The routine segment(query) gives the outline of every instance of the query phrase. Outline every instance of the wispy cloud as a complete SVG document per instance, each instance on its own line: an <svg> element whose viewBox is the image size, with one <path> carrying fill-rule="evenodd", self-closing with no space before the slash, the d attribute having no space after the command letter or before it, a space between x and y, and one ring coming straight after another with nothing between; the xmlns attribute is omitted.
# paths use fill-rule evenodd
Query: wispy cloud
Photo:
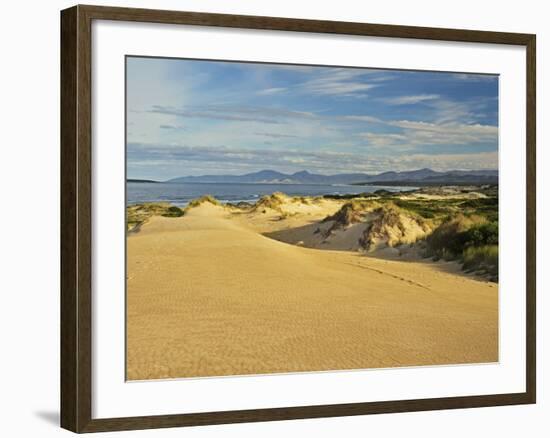
<svg viewBox="0 0 550 438"><path fill-rule="evenodd" d="M277 138L275 139L282 138L299 138L299 136L295 135L285 134L266 132L255 132L254 134L259 136L263 136L273 138Z"/></svg>
<svg viewBox="0 0 550 438"><path fill-rule="evenodd" d="M490 152L485 152L462 154L411 154L405 155L399 159L394 159L390 162L396 170L405 169L416 169L424 167L428 167L433 169L442 171L449 170L473 170L494 169L498 168L498 151L492 151Z"/></svg>
<svg viewBox="0 0 550 438"><path fill-rule="evenodd" d="M306 119L314 119L320 117L312 112L304 111L290 110L283 108L226 104L228 105L215 105L178 108L153 105L147 112L187 118L200 118L231 121L256 122L271 124L278 124L283 123L287 120Z"/></svg>
<svg viewBox="0 0 550 438"><path fill-rule="evenodd" d="M475 74L461 73L451 74L451 78L463 81L487 82L490 82L498 80L498 75L484 74Z"/></svg>
<svg viewBox="0 0 550 438"><path fill-rule="evenodd" d="M207 171L226 173L257 170L268 167L289 171L306 169L323 173L357 171L405 170L417 167L460 168L491 167L498 148L498 76L353 68L179 60L143 59L128 63L128 170L150 168L140 173L162 180L167 172L177 176L188 173L203 174Z"/></svg>
<svg viewBox="0 0 550 438"><path fill-rule="evenodd" d="M444 99L437 99L439 100L430 101L429 105L433 108L435 121L440 124L456 122L461 121L462 123L475 121L478 117L478 113L474 110L474 106L472 102L461 102Z"/></svg>
<svg viewBox="0 0 550 438"><path fill-rule="evenodd" d="M439 99L441 97L437 94L422 94L418 95L410 95L387 98L382 98L380 100L391 105L412 105L423 102L431 100Z"/></svg>
<svg viewBox="0 0 550 438"><path fill-rule="evenodd" d="M365 122L378 123L384 123L384 121L380 118L368 115L345 115L341 117L344 120L348 120Z"/></svg>
<svg viewBox="0 0 550 438"><path fill-rule="evenodd" d="M262 95L271 95L284 92L288 90L287 89L286 87L275 87L273 88L268 88L257 91L257 93L255 94Z"/></svg>
<svg viewBox="0 0 550 438"><path fill-rule="evenodd" d="M475 124L470 125L457 123L445 124L439 124L404 120L387 122L387 125L403 129L401 133L369 132L365 132L358 134L374 147L391 147L395 150L414 150L420 147L428 147L436 145L454 145L491 144L497 141L498 133L498 128L494 126Z"/></svg>
<svg viewBox="0 0 550 438"><path fill-rule="evenodd" d="M360 97L366 95L363 93L377 86L377 84L368 83L358 79L366 74L358 69L351 69L335 68L330 70L326 70L313 78L301 84L302 91L316 95L331 96Z"/></svg>
<svg viewBox="0 0 550 438"><path fill-rule="evenodd" d="M252 122L258 122L270 124L278 124L280 122L272 118L248 115L242 115L238 112L231 113L230 111L220 111L219 109L207 108L202 110L194 109L178 109L171 107L167 107L155 105L148 111L153 113L169 115L187 118L198 118L222 120L229 121Z"/></svg>
<svg viewBox="0 0 550 438"><path fill-rule="evenodd" d="M425 131L440 133L452 133L462 135L474 134L485 135L496 135L499 129L495 126L475 124L470 125L466 124L440 124L417 121L399 120L401 121L395 121L389 122L390 125L412 130Z"/></svg>
<svg viewBox="0 0 550 438"><path fill-rule="evenodd" d="M159 125L160 130L161 129L168 130L184 130L187 129L183 126L179 126L164 124Z"/></svg>
<svg viewBox="0 0 550 438"><path fill-rule="evenodd" d="M196 147L185 145L158 145L142 143L130 143L129 148L128 159L131 166L138 168L142 165L158 165L167 168L166 178L192 174L203 174L206 169L215 170L236 174L267 168L274 168L281 171L292 172L306 168L311 171L326 174L345 172L358 172L375 173L390 169L397 170L408 170L427 166L437 170L466 169L481 169L496 168L498 160L497 152L487 152L463 154L408 154L404 156L378 156L365 153L357 153L330 151L307 151L290 148L283 153L277 149L262 149L230 148L222 146Z"/></svg>
<svg viewBox="0 0 550 438"><path fill-rule="evenodd" d="M364 133L360 133L359 136L367 140L368 144L372 145L376 147L385 147L389 146L394 145L398 143L404 144L407 140L407 136L402 134L398 134L384 133L380 134L378 133L366 132Z"/></svg>

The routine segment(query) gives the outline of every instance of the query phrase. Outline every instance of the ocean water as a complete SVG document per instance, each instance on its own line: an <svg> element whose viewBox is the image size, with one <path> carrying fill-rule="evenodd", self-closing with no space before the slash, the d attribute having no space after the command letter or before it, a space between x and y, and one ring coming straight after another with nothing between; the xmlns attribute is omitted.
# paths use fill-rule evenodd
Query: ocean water
<svg viewBox="0 0 550 438"><path fill-rule="evenodd" d="M247 184L233 183L229 184L209 183L143 183L127 182L127 205L148 202L169 202L178 206L184 206L193 199L209 194L221 201L227 203L234 203L242 201L254 202L264 195L276 192L281 192L294 196L316 196L332 194L349 194L370 193L380 189L391 191L413 190L412 187L363 186L341 185L281 184Z"/></svg>

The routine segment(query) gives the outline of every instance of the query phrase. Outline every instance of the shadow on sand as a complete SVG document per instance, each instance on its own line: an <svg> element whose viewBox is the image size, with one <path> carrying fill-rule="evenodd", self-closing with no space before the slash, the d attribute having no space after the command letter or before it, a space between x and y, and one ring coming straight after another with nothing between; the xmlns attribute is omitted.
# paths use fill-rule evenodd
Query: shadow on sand
<svg viewBox="0 0 550 438"><path fill-rule="evenodd" d="M344 245L329 245L328 242L324 241L323 231L330 227L331 222L327 223L319 222L313 222L302 226L263 233L265 237L292 245L305 247L310 249L352 252L359 257L373 258L395 262L412 263L420 263L430 265L440 272L457 275L485 282L489 281L486 276L469 273L463 270L461 265L457 260L446 261L442 260L434 261L429 257L424 257L420 255L421 251L418 247L405 245L401 249L397 248L388 251L389 248L368 252L360 251L357 243L351 247ZM322 244L327 243L327 247Z"/></svg>

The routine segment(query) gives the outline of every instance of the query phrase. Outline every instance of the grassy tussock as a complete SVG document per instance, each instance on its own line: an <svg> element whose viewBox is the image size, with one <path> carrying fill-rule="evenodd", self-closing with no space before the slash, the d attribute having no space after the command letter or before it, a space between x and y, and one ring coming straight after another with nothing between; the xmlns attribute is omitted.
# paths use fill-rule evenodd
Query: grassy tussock
<svg viewBox="0 0 550 438"><path fill-rule="evenodd" d="M327 237L337 229L345 229L354 224L364 223L367 227L359 241L360 246L368 250L372 250L382 246L394 247L403 244L409 244L425 237L432 229L432 225L430 221L415 213L401 208L392 202L379 202L379 200L355 199L346 203L334 214L325 218L323 222L333 221L331 226L325 233Z"/></svg>
<svg viewBox="0 0 550 438"><path fill-rule="evenodd" d="M353 224L363 222L365 219L368 213L373 211L381 206L378 202L369 200L352 200L347 202L334 214L326 217L322 222L334 221L333 228L344 228Z"/></svg>
<svg viewBox="0 0 550 438"><path fill-rule="evenodd" d="M263 211L267 209L271 209L280 212L282 211L281 208L288 200L288 196L283 193L279 192L275 192L270 195L265 195L260 198L255 204L253 210L256 211Z"/></svg>
<svg viewBox="0 0 550 438"><path fill-rule="evenodd" d="M311 205L318 200L315 199L317 198L312 198L301 196L296 196L292 198L292 203L296 203L306 205Z"/></svg>
<svg viewBox="0 0 550 438"><path fill-rule="evenodd" d="M207 202L216 205L221 205L220 202L210 195L206 195L191 201L185 209L182 209L169 203L165 203L161 202L157 203L146 203L127 206L127 231L136 231L153 216L160 216L164 217L175 218L183 216L188 209L201 205Z"/></svg>
<svg viewBox="0 0 550 438"><path fill-rule="evenodd" d="M370 250L382 245L393 247L405 244L412 244L425 237L432 229L431 222L416 214L403 209L392 203L388 203L374 210L372 221L364 232L360 242L365 249Z"/></svg>
<svg viewBox="0 0 550 438"><path fill-rule="evenodd" d="M245 201L241 201L235 204L228 204L228 206L239 209L243 210L247 210L253 207L255 205L251 203Z"/></svg>
<svg viewBox="0 0 550 438"><path fill-rule="evenodd" d="M498 222L491 222L484 216L465 216L460 214L453 218L449 218L444 222L426 239L427 249L426 255L431 257L435 260L457 260L462 262L464 271L479 271L489 274L491 279L496 280L498 276Z"/></svg>
<svg viewBox="0 0 550 438"><path fill-rule="evenodd" d="M145 203L141 204L133 205L127 207L126 211L127 219L127 231L136 230L152 216L175 217L180 217L184 215L184 211L178 207L167 203Z"/></svg>
<svg viewBox="0 0 550 438"><path fill-rule="evenodd" d="M482 216L466 216L460 213L453 217L449 217L438 227L434 231L427 239L428 247L431 255L438 258L442 258L446 259L455 258L461 254L464 248L466 233L470 228L487 223L487 219Z"/></svg>
<svg viewBox="0 0 550 438"><path fill-rule="evenodd" d="M286 207L292 208L289 204L300 204L309 206L321 203L323 198L319 197L297 196L290 196L280 192L275 192L270 195L264 195L253 205L252 210L254 212L266 213L268 209L281 213L281 219L297 214L285 211Z"/></svg>
<svg viewBox="0 0 550 438"><path fill-rule="evenodd" d="M192 208L197 207L205 203L209 203L218 206L222 205L221 204L216 198L211 195L207 194L200 197L196 199L191 200L188 205L187 208Z"/></svg>
<svg viewBox="0 0 550 438"><path fill-rule="evenodd" d="M498 245L484 245L475 247L474 246L465 248L463 252L463 268L467 271L480 271L488 273L493 277L498 278L498 262L499 254Z"/></svg>
<svg viewBox="0 0 550 438"><path fill-rule="evenodd" d="M161 212L161 216L166 217L180 217L184 215L184 211L178 207L176 206L169 206L162 214Z"/></svg>

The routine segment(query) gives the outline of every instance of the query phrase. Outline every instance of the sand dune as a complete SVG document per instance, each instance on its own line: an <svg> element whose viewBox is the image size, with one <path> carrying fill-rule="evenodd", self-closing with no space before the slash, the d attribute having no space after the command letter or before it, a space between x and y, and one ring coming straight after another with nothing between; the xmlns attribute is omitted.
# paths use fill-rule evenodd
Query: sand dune
<svg viewBox="0 0 550 438"><path fill-rule="evenodd" d="M295 214L283 218L280 210L267 208L259 212L239 212L206 203L190 210L181 218L153 217L128 239L127 337L128 379L210 376L482 362L498 361L498 285L458 274L457 264L375 259L347 249L345 241L333 250L322 250L293 245L268 237L269 233L302 227L303 236L312 236L311 229L322 218L337 211L341 204L335 201L323 201L310 208L294 205Z"/></svg>

